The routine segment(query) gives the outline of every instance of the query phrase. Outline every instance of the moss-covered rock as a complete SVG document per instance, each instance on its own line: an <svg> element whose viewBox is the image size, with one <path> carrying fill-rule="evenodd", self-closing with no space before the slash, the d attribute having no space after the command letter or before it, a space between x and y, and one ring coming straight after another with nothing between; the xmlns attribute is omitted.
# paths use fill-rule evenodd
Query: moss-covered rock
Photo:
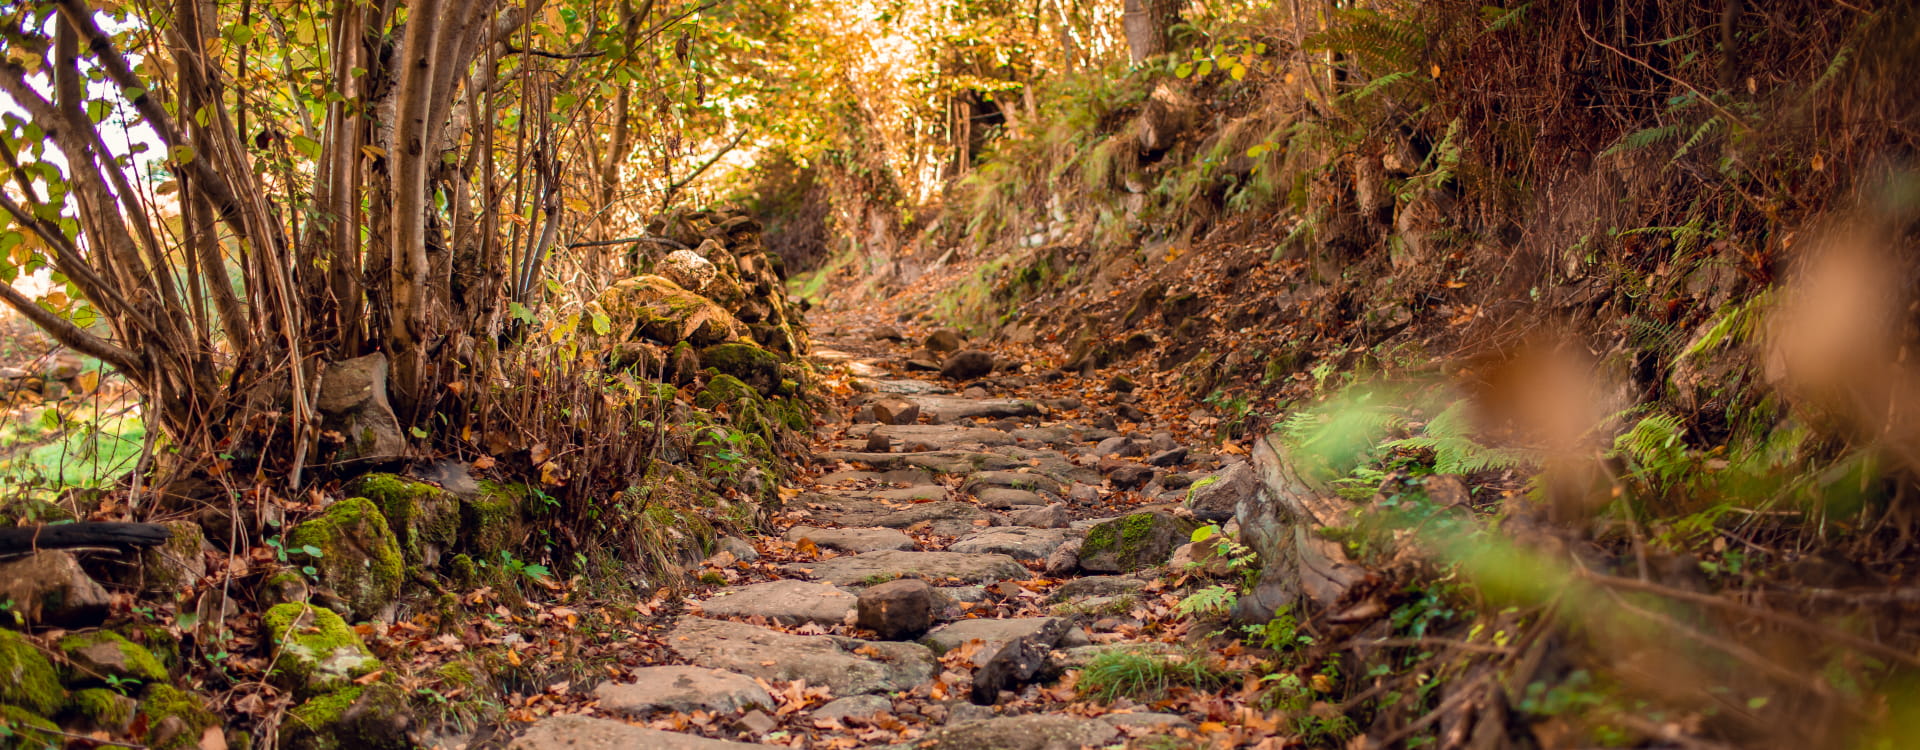
<svg viewBox="0 0 1920 750"><path fill-rule="evenodd" d="M713 376L702 390L695 395L695 405L705 409L711 409L720 404L737 405L744 403L759 406L763 400L760 392L736 377L721 372Z"/></svg>
<svg viewBox="0 0 1920 750"><path fill-rule="evenodd" d="M468 588L477 587L482 583L481 573L477 564L469 555L462 553L454 556L450 562L448 572L451 580L457 585Z"/></svg>
<svg viewBox="0 0 1920 750"><path fill-rule="evenodd" d="M116 734L126 731L137 711L139 704L137 700L111 689L97 687L84 689L74 692L69 713L86 728Z"/></svg>
<svg viewBox="0 0 1920 750"><path fill-rule="evenodd" d="M175 750L200 747L202 737L207 730L218 726L218 717L209 711L200 699L168 684L156 684L148 687L143 696L139 712L146 720L148 728L147 745L158 750Z"/></svg>
<svg viewBox="0 0 1920 750"><path fill-rule="evenodd" d="M772 395L781 382L781 356L752 343L727 343L704 348L700 353L702 365L723 374L731 376L752 387L762 395Z"/></svg>
<svg viewBox="0 0 1920 750"><path fill-rule="evenodd" d="M263 577L256 591L256 599L259 605L270 608L277 605L287 603L304 603L310 599L312 592L309 581L304 574L289 568L279 568Z"/></svg>
<svg viewBox="0 0 1920 750"><path fill-rule="evenodd" d="M163 669L170 673L176 671L181 665L180 650L180 639L165 626L154 623L126 623L114 626L114 630L129 641L144 648L159 661Z"/></svg>
<svg viewBox="0 0 1920 750"><path fill-rule="evenodd" d="M0 732L0 748L19 748L23 750L40 750L64 747L65 738L58 734L59 726L52 721L29 710L18 706L0 704L0 727L4 727L4 732Z"/></svg>
<svg viewBox="0 0 1920 750"><path fill-rule="evenodd" d="M808 410L802 401L796 397L769 399L768 404L769 410L777 421L786 428L797 432L808 430L811 426L811 420Z"/></svg>
<svg viewBox="0 0 1920 750"><path fill-rule="evenodd" d="M207 573L205 551L209 548L201 525L188 522L172 522L165 524L169 532L169 540L163 544L142 550L141 559L142 585L145 590L152 593L175 592L190 588Z"/></svg>
<svg viewBox="0 0 1920 750"><path fill-rule="evenodd" d="M69 662L70 684L81 684L107 682L111 679L137 680L143 683L165 682L169 677L166 667L147 649L112 631L101 630L68 635L60 639L57 645Z"/></svg>
<svg viewBox="0 0 1920 750"><path fill-rule="evenodd" d="M647 338L668 344L685 341L697 346L709 346L739 339L745 328L733 315L714 301L687 290L662 276L644 275L616 282L590 304L612 321L614 336L625 340Z"/></svg>
<svg viewBox="0 0 1920 750"><path fill-rule="evenodd" d="M525 533L524 522L527 488L523 485L484 481L479 483L480 491L474 497L461 500L461 537L464 547L476 557L483 560L494 560L502 550L510 550L518 545Z"/></svg>
<svg viewBox="0 0 1920 750"><path fill-rule="evenodd" d="M264 621L278 646L271 675L275 682L302 695L316 695L350 686L355 679L379 669L382 664L368 650L358 635L334 612L310 605L289 603L275 606L266 613Z"/></svg>
<svg viewBox="0 0 1920 750"><path fill-rule="evenodd" d="M409 704L404 692L384 682L364 687L352 686L317 696L290 710L280 729L280 747L290 750L328 750L406 748L413 746L407 741L407 730L411 722Z"/></svg>
<svg viewBox="0 0 1920 750"><path fill-rule="evenodd" d="M431 568L438 565L443 553L452 548L459 530L459 503L452 493L435 485L389 473L374 473L357 478L346 487L349 494L367 498L379 509L398 540L405 562Z"/></svg>
<svg viewBox="0 0 1920 750"><path fill-rule="evenodd" d="M379 509L367 498L355 497L332 504L322 516L300 523L288 534L287 549L296 552L310 546L321 550L322 555L307 562L316 569L318 579L351 608L355 615L364 618L374 617L397 597L404 570L404 564L398 541Z"/></svg>
<svg viewBox="0 0 1920 750"><path fill-rule="evenodd" d="M67 702L67 697L52 664L35 644L17 633L0 630L0 703L17 706L37 714L51 715Z"/></svg>
<svg viewBox="0 0 1920 750"><path fill-rule="evenodd" d="M1194 526L1192 522L1162 512L1141 512L1103 522L1090 528L1080 550L1080 568L1095 572L1127 572L1164 563L1176 547L1189 541Z"/></svg>

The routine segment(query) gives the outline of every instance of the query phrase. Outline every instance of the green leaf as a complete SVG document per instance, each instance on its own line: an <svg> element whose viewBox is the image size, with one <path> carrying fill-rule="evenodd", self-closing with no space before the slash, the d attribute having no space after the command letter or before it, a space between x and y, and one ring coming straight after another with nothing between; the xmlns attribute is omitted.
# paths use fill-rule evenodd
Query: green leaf
<svg viewBox="0 0 1920 750"><path fill-rule="evenodd" d="M1200 63L1196 73L1199 77L1204 77L1211 73L1215 67L1213 60L1207 60Z"/></svg>
<svg viewBox="0 0 1920 750"><path fill-rule="evenodd" d="M294 135L291 140L296 150L311 159L319 159L322 151L322 146L317 140L301 135Z"/></svg>
<svg viewBox="0 0 1920 750"><path fill-rule="evenodd" d="M428 436L428 432L422 428L416 426L409 428L409 431L415 438L424 439Z"/></svg>
<svg viewBox="0 0 1920 750"><path fill-rule="evenodd" d="M1248 68L1243 65L1234 64L1229 70L1230 76L1235 80L1243 80L1246 76L1248 72Z"/></svg>
<svg viewBox="0 0 1920 750"><path fill-rule="evenodd" d="M510 316L519 321L525 324L530 325L534 324L535 320L531 311L519 302L510 302L509 307Z"/></svg>
<svg viewBox="0 0 1920 750"><path fill-rule="evenodd" d="M175 145L169 149L169 160L174 163L183 166L192 162L195 156L195 151L191 146L183 145Z"/></svg>
<svg viewBox="0 0 1920 750"><path fill-rule="evenodd" d="M308 556L318 558L323 556L323 551L318 547L311 545L303 545L300 550L302 552Z"/></svg>
<svg viewBox="0 0 1920 750"><path fill-rule="evenodd" d="M1195 529L1191 534L1190 541L1195 543L1202 542L1218 534L1220 530L1218 526L1209 524Z"/></svg>
<svg viewBox="0 0 1920 750"><path fill-rule="evenodd" d="M87 115L92 122L97 123L104 121L111 111L111 106L107 101L96 99L87 102L86 107Z"/></svg>
<svg viewBox="0 0 1920 750"><path fill-rule="evenodd" d="M1174 72L1177 77L1183 79L1187 78L1193 74L1194 66L1190 63L1182 63L1176 67Z"/></svg>
<svg viewBox="0 0 1920 750"><path fill-rule="evenodd" d="M598 310L591 311L591 325L592 329L596 335L607 335L611 329L611 321L608 315Z"/></svg>

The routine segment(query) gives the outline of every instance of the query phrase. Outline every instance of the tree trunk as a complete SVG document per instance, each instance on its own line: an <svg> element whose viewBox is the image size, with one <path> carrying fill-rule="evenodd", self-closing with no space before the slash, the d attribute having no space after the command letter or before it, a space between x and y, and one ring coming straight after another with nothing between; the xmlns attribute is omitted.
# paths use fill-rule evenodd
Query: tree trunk
<svg viewBox="0 0 1920 750"><path fill-rule="evenodd" d="M1179 12L1184 4L1183 0L1124 0L1123 28L1129 48L1131 61L1137 64L1147 59L1167 52L1170 47L1170 29L1179 19Z"/></svg>

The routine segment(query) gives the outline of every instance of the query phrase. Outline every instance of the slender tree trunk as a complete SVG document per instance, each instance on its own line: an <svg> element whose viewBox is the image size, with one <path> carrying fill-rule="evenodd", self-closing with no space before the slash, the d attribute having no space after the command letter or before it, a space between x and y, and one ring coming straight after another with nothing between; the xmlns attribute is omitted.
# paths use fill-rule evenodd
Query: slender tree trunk
<svg viewBox="0 0 1920 750"><path fill-rule="evenodd" d="M1124 0L1123 30L1128 43L1131 62L1138 63L1169 51L1171 28L1179 19L1179 14L1184 5L1184 0Z"/></svg>

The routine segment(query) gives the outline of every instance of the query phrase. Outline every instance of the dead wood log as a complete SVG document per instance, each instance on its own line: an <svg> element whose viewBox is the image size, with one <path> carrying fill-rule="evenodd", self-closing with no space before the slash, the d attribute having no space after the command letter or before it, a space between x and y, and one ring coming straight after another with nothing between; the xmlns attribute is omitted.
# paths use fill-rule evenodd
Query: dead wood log
<svg viewBox="0 0 1920 750"><path fill-rule="evenodd" d="M72 523L0 529L0 555L22 554L42 549L80 548L84 547L139 548L158 546L170 539L170 530L165 526L157 524L122 522L78 522Z"/></svg>

